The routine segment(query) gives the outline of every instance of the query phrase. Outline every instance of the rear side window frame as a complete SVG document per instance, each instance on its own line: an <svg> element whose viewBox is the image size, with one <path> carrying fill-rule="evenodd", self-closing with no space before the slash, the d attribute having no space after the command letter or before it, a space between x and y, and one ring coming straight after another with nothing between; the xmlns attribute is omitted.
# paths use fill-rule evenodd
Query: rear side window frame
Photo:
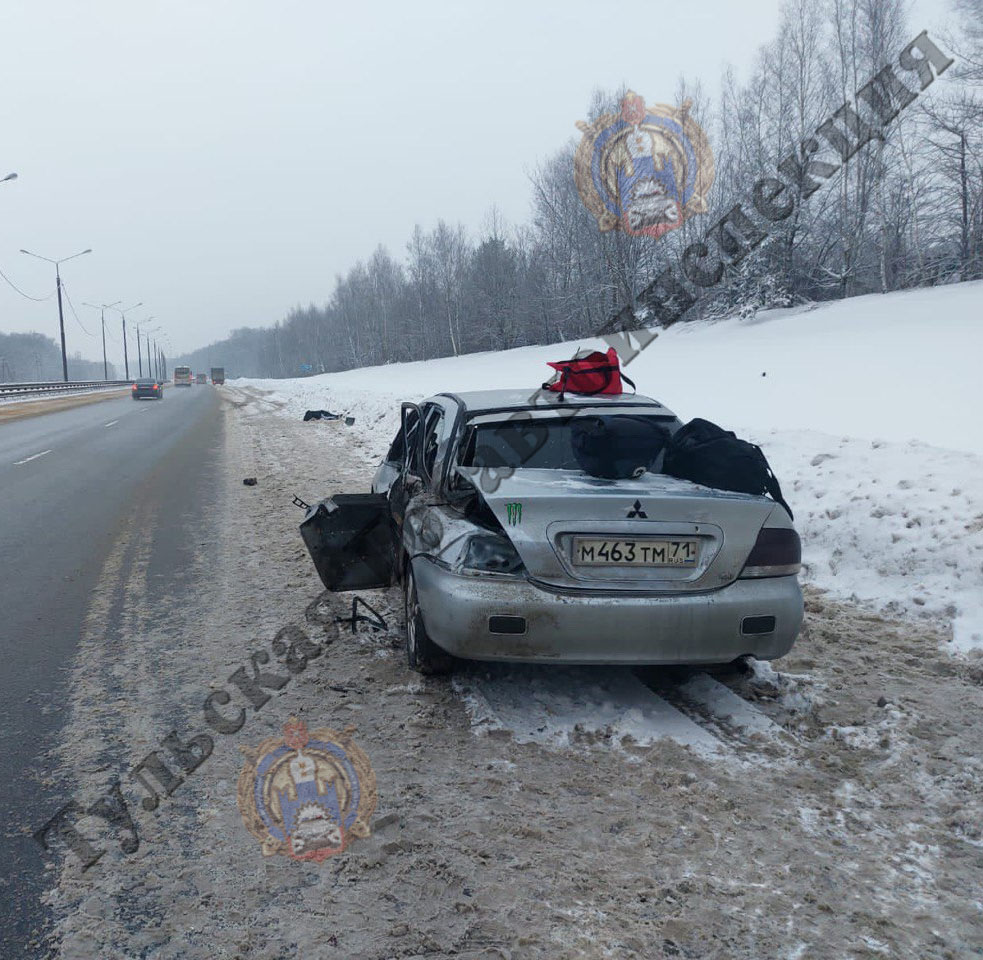
<svg viewBox="0 0 983 960"><path fill-rule="evenodd" d="M421 462L419 466L419 474L428 485L432 485L440 447L438 435L445 415L443 408L435 403L424 406L422 419L423 441L420 450ZM431 463L427 464L428 452L428 445L433 437L434 441Z"/></svg>

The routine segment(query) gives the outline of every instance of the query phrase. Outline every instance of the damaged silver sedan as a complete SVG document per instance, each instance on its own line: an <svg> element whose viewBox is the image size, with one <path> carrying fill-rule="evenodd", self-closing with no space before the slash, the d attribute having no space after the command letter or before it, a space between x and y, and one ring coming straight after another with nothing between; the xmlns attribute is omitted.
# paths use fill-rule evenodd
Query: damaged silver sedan
<svg viewBox="0 0 983 960"><path fill-rule="evenodd" d="M337 495L311 508L300 530L328 590L360 590L401 583L405 595L408 665L426 674L449 670L457 659L634 664L701 664L729 662L746 655L772 660L789 652L801 624L803 608L799 583L800 543L786 509L764 496L712 489L660 473L660 457L649 463L644 454L631 477L611 479L586 472L578 452L577 429L623 416L671 434L682 426L677 417L658 402L641 396L558 396L552 392L489 391L440 394L419 405L403 403L400 429L367 494Z"/></svg>

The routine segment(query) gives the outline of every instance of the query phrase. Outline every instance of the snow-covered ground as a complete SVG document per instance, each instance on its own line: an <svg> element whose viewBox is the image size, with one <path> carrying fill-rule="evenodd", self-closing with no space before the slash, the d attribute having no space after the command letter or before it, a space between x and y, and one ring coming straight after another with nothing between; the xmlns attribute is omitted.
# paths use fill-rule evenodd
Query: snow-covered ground
<svg viewBox="0 0 983 960"><path fill-rule="evenodd" d="M891 613L945 618L953 624L952 650L983 650L983 376L983 281L945 287L856 298L822 306L765 312L753 320L679 325L664 332L626 367L641 392L658 398L685 420L704 416L762 445L782 483L804 541L804 579L840 598L854 598ZM397 429L399 404L445 390L537 387L550 373L545 361L569 357L580 347L607 349L605 342L591 340L356 370L301 379L236 381L269 391L285 416L299 417L310 408L353 414L371 455L382 456ZM338 429L313 421L310 429Z"/></svg>
<svg viewBox="0 0 983 960"><path fill-rule="evenodd" d="M294 495L310 499L367 486L372 473L358 429L284 418L260 390L228 386L217 391L224 402L223 442L204 511L179 516L148 501L122 525L92 591L92 600L66 680L72 708L59 735L57 780L84 811L77 828L105 855L88 871L63 843L51 873L54 956L62 960L193 960L321 957L550 960L688 958L957 958L978 956L983 825L979 718L983 710L983 660L949 656L932 624L888 619L806 589L804 631L788 656L775 664L753 663L753 672L463 663L451 682L408 672L400 586L359 592L387 627L348 629L352 594L325 594L298 534ZM370 834L319 866L265 855L240 818L236 793L246 754L281 731L291 715L337 731L353 729L377 776L378 806ZM174 765L162 739L203 733L202 702L237 670L293 677L232 734L213 736L211 753L152 812L141 804L149 788L131 775L151 752ZM155 530L176 524L191 553L180 577L157 576ZM275 644L286 628L311 638L318 652L302 672L289 675ZM250 702L240 689L224 715Z"/></svg>

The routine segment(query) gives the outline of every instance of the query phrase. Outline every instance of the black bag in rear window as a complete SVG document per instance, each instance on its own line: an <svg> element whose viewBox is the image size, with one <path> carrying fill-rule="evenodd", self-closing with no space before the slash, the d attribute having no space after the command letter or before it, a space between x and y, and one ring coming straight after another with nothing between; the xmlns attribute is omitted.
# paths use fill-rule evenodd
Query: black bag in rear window
<svg viewBox="0 0 983 960"><path fill-rule="evenodd" d="M573 418L571 428L572 449L579 467L591 476L613 479L623 479L639 475L650 468L669 440L669 432L666 426L649 417L625 415L604 416L581 415Z"/></svg>
<svg viewBox="0 0 983 960"><path fill-rule="evenodd" d="M768 494L793 517L792 511L782 496L781 488L764 455L758 446L738 438L733 432L724 430L712 422L697 418L682 426L668 442L663 464L663 473L713 488L759 495Z"/></svg>

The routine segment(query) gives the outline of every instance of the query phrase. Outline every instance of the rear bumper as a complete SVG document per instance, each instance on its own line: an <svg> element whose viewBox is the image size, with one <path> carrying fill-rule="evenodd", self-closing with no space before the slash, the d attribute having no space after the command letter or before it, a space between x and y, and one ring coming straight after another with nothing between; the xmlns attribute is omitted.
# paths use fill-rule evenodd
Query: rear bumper
<svg viewBox="0 0 983 960"><path fill-rule="evenodd" d="M431 639L448 652L462 658L489 660L643 664L720 663L748 654L764 660L780 658L789 651L798 633L804 613L801 590L796 576L736 581L728 586L708 593L665 596L553 593L528 582L456 575L423 556L415 558L413 566L424 624ZM774 630L764 634L742 634L742 622L749 617L775 617ZM490 617L524 618L524 633L492 633Z"/></svg>

